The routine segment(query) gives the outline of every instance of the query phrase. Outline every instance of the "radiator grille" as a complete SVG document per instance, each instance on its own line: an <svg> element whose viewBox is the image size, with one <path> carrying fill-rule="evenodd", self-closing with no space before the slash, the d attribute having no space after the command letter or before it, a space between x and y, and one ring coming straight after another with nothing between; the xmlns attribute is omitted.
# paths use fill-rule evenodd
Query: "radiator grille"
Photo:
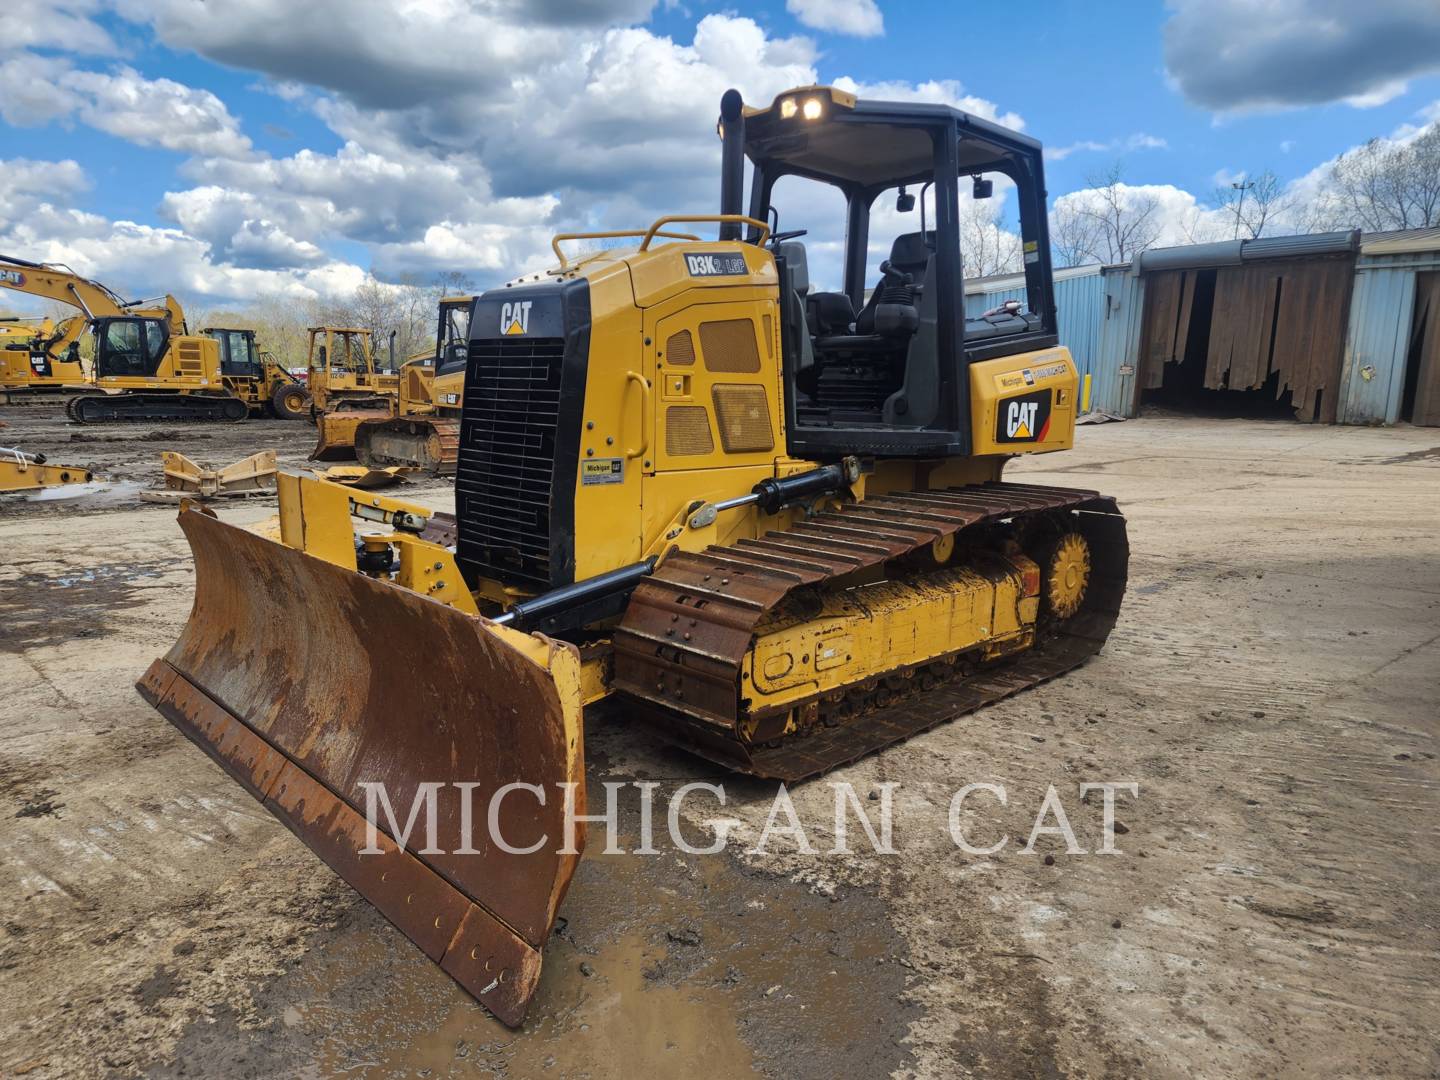
<svg viewBox="0 0 1440 1080"><path fill-rule="evenodd" d="M764 386L749 384L716 384L712 391L722 445L727 453L769 451L774 445L767 395Z"/></svg>
<svg viewBox="0 0 1440 1080"><path fill-rule="evenodd" d="M696 456L710 454L715 449L706 407L690 405L671 405L666 410L666 453L671 456Z"/></svg>
<svg viewBox="0 0 1440 1080"><path fill-rule="evenodd" d="M182 341L177 344L177 363L178 373L183 376L198 376L204 374L204 369L201 346L198 341Z"/></svg>
<svg viewBox="0 0 1440 1080"><path fill-rule="evenodd" d="M755 373L760 371L760 358L757 346L754 322L749 318L701 323L699 330L702 355L707 371L723 373Z"/></svg>
<svg viewBox="0 0 1440 1080"><path fill-rule="evenodd" d="M546 586L551 583L551 504L561 399L561 381L565 339L514 337L472 340L469 347L470 371L462 407L462 441L456 471L456 503L460 534L459 557L469 566L504 580Z"/></svg>

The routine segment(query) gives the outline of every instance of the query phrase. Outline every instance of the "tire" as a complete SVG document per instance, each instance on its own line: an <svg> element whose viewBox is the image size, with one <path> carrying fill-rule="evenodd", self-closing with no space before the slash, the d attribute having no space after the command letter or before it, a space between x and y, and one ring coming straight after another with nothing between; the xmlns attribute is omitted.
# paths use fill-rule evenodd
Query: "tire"
<svg viewBox="0 0 1440 1080"><path fill-rule="evenodd" d="M304 388L294 384L285 384L275 390L271 399L271 406L277 418L290 420L305 419L310 415L310 398Z"/></svg>

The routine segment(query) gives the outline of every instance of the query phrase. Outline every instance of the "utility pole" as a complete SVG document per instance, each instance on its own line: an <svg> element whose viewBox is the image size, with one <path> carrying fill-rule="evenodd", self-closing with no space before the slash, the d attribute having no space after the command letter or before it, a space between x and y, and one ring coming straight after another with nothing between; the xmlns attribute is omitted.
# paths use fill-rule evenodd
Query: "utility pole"
<svg viewBox="0 0 1440 1080"><path fill-rule="evenodd" d="M1234 238L1238 238L1238 233L1242 219L1243 207L1246 191L1255 186L1255 182L1251 180L1230 183L1232 188L1239 191L1239 198L1236 208L1236 220L1234 232Z"/></svg>

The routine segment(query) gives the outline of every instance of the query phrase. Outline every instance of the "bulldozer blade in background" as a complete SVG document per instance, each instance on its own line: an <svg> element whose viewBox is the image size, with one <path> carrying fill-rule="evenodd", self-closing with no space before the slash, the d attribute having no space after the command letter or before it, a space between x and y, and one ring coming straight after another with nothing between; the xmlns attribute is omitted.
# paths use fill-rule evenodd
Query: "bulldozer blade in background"
<svg viewBox="0 0 1440 1080"><path fill-rule="evenodd" d="M577 831L574 854L564 854L564 793L556 784L572 782L577 813L585 807L578 653L569 646L502 628L385 581L377 580L220 521L206 511L187 507L179 516L195 558L196 592L192 614L178 642L136 684L142 696L206 752L441 967L507 1025L518 1026L538 982L543 948L583 847L583 831ZM425 811L402 848L382 811L377 817L380 854L361 854L367 842L365 782L383 782L398 822L406 822L420 785L439 783L434 850L427 845ZM516 855L500 848L486 826L491 797L503 784L538 784L546 796L514 789L499 803L498 833L511 848L536 850ZM457 784L474 784L469 814Z"/></svg>
<svg viewBox="0 0 1440 1080"><path fill-rule="evenodd" d="M328 461L355 461L355 433L358 426L365 421L385 418L386 414L373 411L344 410L318 414L316 418L317 432L317 442L309 460Z"/></svg>

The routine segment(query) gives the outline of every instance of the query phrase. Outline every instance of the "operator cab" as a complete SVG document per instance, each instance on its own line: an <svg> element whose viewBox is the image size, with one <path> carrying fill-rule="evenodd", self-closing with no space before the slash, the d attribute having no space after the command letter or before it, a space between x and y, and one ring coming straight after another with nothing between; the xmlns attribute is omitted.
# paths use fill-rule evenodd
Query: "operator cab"
<svg viewBox="0 0 1440 1080"><path fill-rule="evenodd" d="M217 341L220 347L221 371L223 375L233 377L263 378L263 365L256 347L254 331L207 328L201 332Z"/></svg>
<svg viewBox="0 0 1440 1080"><path fill-rule="evenodd" d="M445 375L464 370L467 362L470 313L474 297L443 298L440 303L439 322L437 333L436 375Z"/></svg>
<svg viewBox="0 0 1440 1080"><path fill-rule="evenodd" d="M95 341L95 373L100 378L151 377L155 375L166 352L169 338L169 321L163 318L115 317L96 319L92 325Z"/></svg>
<svg viewBox="0 0 1440 1080"><path fill-rule="evenodd" d="M739 213L745 157L752 163L749 217L773 223L772 246L780 279L789 450L792 454L822 457L848 453L928 456L970 453L969 363L1048 347L1057 344L1040 143L1035 140L945 105L863 101L834 88L818 87L783 93L766 109L744 108L733 91L722 102L721 126L725 155L721 211ZM966 317L959 226L962 183L967 197L989 198L999 179L1014 184L1028 304L979 318ZM817 210L832 206L830 220L816 220ZM814 257L802 238L811 235Z"/></svg>

